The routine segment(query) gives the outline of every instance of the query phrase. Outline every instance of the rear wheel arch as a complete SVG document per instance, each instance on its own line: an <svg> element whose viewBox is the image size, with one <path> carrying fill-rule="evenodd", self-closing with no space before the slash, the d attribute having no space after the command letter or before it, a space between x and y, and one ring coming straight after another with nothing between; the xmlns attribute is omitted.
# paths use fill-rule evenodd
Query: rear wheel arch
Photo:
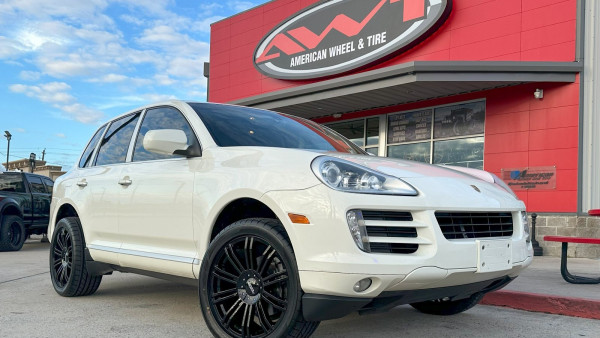
<svg viewBox="0 0 600 338"><path fill-rule="evenodd" d="M19 207L15 202L7 202L1 209L1 215L14 215L23 218L23 216L22 212Z"/></svg>

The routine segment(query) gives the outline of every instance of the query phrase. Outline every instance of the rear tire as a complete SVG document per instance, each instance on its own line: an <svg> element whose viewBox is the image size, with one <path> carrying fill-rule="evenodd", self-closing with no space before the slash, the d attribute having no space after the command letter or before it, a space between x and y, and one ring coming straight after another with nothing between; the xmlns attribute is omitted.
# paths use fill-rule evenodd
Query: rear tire
<svg viewBox="0 0 600 338"><path fill-rule="evenodd" d="M2 222L0 225L0 251L17 251L22 248L26 238L26 232L23 224L23 220L19 216L15 215L4 215L2 218Z"/></svg>
<svg viewBox="0 0 600 338"><path fill-rule="evenodd" d="M79 218L75 217L68 217L62 219L58 222L54 231L51 243L49 260L51 280L55 290L59 295L67 297L82 296L93 294L98 288L103 276L94 276L89 273L86 267L85 254L85 243Z"/></svg>
<svg viewBox="0 0 600 338"><path fill-rule="evenodd" d="M454 301L448 301L438 300L415 303L409 304L413 307L423 313L437 315L452 315L460 313L469 310L480 302L484 295L483 293L478 293L467 298Z"/></svg>
<svg viewBox="0 0 600 338"><path fill-rule="evenodd" d="M319 323L304 320L301 309L302 294L294 252L279 220L257 218L238 221L227 227L212 241L204 257L201 268L199 283L199 294L201 310L207 325L215 337L309 337L316 329Z"/></svg>

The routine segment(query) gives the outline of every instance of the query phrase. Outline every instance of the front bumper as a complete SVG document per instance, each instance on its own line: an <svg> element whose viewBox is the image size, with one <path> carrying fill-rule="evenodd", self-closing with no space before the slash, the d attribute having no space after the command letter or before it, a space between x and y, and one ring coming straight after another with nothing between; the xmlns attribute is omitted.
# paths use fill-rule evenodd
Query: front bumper
<svg viewBox="0 0 600 338"><path fill-rule="evenodd" d="M531 244L526 242L520 217L523 204L507 194L492 198L483 194L460 198L453 196L430 196L422 192L415 197L371 195L346 193L336 191L320 185L301 191L273 191L265 194L262 199L274 209L288 232L295 253L303 291L308 294L373 299L386 292L442 288L481 282L506 277L515 278L523 268L530 264L533 256ZM501 269L484 270L480 268L479 248L480 242L474 239L447 240L441 231L435 215L435 211L466 212L511 212L513 220L513 236L498 239L510 245L510 264ZM350 209L392 211L406 211L411 213L413 220L403 225L416 228L418 236L409 240L419 244L418 250L409 254L387 253L367 253L360 250L352 239L345 216ZM362 278L371 278L374 283L364 292L355 292L353 286ZM308 217L310 224L292 224L286 213L302 214ZM392 241L404 241L401 237Z"/></svg>
<svg viewBox="0 0 600 338"><path fill-rule="evenodd" d="M357 298L310 294L303 295L303 317L308 321L320 321L334 319L343 317L353 312L357 311L361 314L386 311L394 307L401 305L440 299L447 297L451 300L458 300L466 298L477 293L486 293L500 289L510 283L514 278L506 276L500 278L461 285L419 290L385 292L374 298Z"/></svg>

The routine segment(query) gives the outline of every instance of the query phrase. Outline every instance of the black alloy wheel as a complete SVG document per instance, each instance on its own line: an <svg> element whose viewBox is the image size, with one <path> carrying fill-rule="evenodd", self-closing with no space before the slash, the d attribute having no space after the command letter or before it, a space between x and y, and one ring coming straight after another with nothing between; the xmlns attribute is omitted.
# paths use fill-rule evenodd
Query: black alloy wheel
<svg viewBox="0 0 600 338"><path fill-rule="evenodd" d="M79 218L75 217L62 218L57 224L53 232L50 248L49 262L50 268L50 276L55 290L59 295L67 297L88 295L94 293L99 287L102 277L90 274L86 268L85 251L85 242Z"/></svg>
<svg viewBox="0 0 600 338"><path fill-rule="evenodd" d="M56 285L60 288L64 288L67 284L72 274L73 264L73 244L71 236L65 227L59 229L55 237L56 244L54 245L51 254L51 267L56 277Z"/></svg>
<svg viewBox="0 0 600 338"><path fill-rule="evenodd" d="M15 215L2 215L2 222L0 225L0 251L17 251L22 248L26 238L26 233L24 225L22 220L19 216Z"/></svg>
<svg viewBox="0 0 600 338"><path fill-rule="evenodd" d="M249 219L235 223L224 230L211 244L203 262L200 281L200 298L203 314L209 327L215 336L248 337L308 337L316 328L319 322L306 322L301 315L301 293L298 274L293 253L279 222L275 220L259 219Z"/></svg>

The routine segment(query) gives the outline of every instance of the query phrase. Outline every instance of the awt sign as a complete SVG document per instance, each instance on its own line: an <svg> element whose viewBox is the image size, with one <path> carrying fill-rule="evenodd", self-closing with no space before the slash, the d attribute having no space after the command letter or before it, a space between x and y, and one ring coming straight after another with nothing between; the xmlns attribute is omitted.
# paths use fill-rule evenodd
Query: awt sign
<svg viewBox="0 0 600 338"><path fill-rule="evenodd" d="M254 54L254 63L259 71L271 77L283 79L307 79L325 77L368 66L387 58L395 56L419 43L441 26L448 16L452 6L451 0L333 0L319 3L296 14L271 31L258 45Z"/></svg>

